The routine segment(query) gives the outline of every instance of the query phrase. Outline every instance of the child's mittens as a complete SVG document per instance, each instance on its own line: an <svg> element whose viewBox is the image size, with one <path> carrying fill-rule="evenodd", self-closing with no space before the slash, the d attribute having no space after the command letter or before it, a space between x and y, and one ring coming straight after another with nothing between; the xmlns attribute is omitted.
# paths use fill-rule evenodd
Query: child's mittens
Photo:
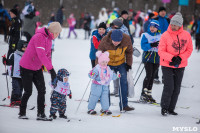
<svg viewBox="0 0 200 133"><path fill-rule="evenodd" d="M69 98L72 99L72 94L69 94Z"/></svg>
<svg viewBox="0 0 200 133"><path fill-rule="evenodd" d="M121 75L118 71L117 73L117 78L120 78L121 76Z"/></svg>
<svg viewBox="0 0 200 133"><path fill-rule="evenodd" d="M91 78L92 77L96 74L95 73L91 71L90 74Z"/></svg>

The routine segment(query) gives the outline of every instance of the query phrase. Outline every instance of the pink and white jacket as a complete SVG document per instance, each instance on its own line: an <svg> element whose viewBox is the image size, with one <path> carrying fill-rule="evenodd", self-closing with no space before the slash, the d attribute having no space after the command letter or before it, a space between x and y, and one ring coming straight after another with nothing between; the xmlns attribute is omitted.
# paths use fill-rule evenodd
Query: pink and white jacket
<svg viewBox="0 0 200 133"><path fill-rule="evenodd" d="M41 69L42 65L43 65L48 69L46 70L50 70L53 68L51 60L51 53L52 41L53 39L49 31L45 28L42 28L38 30L37 31L33 37L31 39L25 52L20 61L20 66L26 69L32 70L35 71Z"/></svg>
<svg viewBox="0 0 200 133"><path fill-rule="evenodd" d="M187 66L188 62L188 58L189 58L193 50L193 46L191 37L190 33L184 30L183 31L183 26L177 31L173 31L171 30L171 26L170 24L167 30L167 31L162 34L159 44L158 53L160 57L160 65L163 66L174 68L175 68L174 66L170 66L169 64L174 56L178 56L182 59L181 63L178 68L182 68Z"/></svg>

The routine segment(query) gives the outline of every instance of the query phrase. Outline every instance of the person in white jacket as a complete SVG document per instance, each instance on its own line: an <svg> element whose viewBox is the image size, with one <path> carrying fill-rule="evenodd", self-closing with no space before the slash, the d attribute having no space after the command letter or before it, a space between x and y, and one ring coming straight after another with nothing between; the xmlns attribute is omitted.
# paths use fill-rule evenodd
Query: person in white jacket
<svg viewBox="0 0 200 133"><path fill-rule="evenodd" d="M106 11L106 8L102 8L100 12L99 13L99 20L98 25L102 22L106 23L106 22L108 19L108 15Z"/></svg>

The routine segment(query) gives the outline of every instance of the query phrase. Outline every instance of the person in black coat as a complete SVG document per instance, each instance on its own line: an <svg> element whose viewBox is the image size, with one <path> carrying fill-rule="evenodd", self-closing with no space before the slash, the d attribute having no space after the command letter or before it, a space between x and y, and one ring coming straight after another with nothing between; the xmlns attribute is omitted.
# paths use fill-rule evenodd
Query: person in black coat
<svg viewBox="0 0 200 133"><path fill-rule="evenodd" d="M64 6L61 6L58 10L56 16L56 21L60 23L62 27L63 23L63 16ZM60 35L58 37L60 40Z"/></svg>
<svg viewBox="0 0 200 133"><path fill-rule="evenodd" d="M87 14L86 12L84 19L84 25L85 35L85 39L89 39L91 30L90 26L91 22L91 17L88 12ZM87 36L87 34L88 34L88 35Z"/></svg>
<svg viewBox="0 0 200 133"><path fill-rule="evenodd" d="M17 9L11 9L10 11L10 15L12 19L12 23L9 33L9 47L7 55L7 57L9 57L11 53L15 53L13 52L16 51L18 42L20 38L20 35L21 31L20 31L22 26L22 22L20 18L18 17L18 13Z"/></svg>

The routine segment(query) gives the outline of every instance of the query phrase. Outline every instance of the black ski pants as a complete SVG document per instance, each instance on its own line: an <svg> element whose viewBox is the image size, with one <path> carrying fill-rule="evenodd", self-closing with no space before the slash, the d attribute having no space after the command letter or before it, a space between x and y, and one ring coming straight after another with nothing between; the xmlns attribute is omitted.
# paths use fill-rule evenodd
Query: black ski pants
<svg viewBox="0 0 200 133"><path fill-rule="evenodd" d="M46 89L42 69L35 71L29 70L22 67L20 68L21 76L22 80L24 89L24 93L22 97L20 108L20 115L25 115L26 113L27 103L29 99L29 98L32 94L32 82L35 85L38 92L37 100L38 114L42 114L44 113L45 103L45 97Z"/></svg>
<svg viewBox="0 0 200 133"><path fill-rule="evenodd" d="M156 64L147 62L146 64L145 62L144 68L145 66L146 75L145 80L144 78L143 85L142 94L144 94L144 88L147 88L148 90L152 90L152 87L155 74L158 69L159 65L160 64Z"/></svg>
<svg viewBox="0 0 200 133"><path fill-rule="evenodd" d="M184 73L185 68L174 68L166 67L162 66L162 69L164 81L164 86L162 95L161 100L161 107L170 111L174 111L177 102L181 87L181 84Z"/></svg>

